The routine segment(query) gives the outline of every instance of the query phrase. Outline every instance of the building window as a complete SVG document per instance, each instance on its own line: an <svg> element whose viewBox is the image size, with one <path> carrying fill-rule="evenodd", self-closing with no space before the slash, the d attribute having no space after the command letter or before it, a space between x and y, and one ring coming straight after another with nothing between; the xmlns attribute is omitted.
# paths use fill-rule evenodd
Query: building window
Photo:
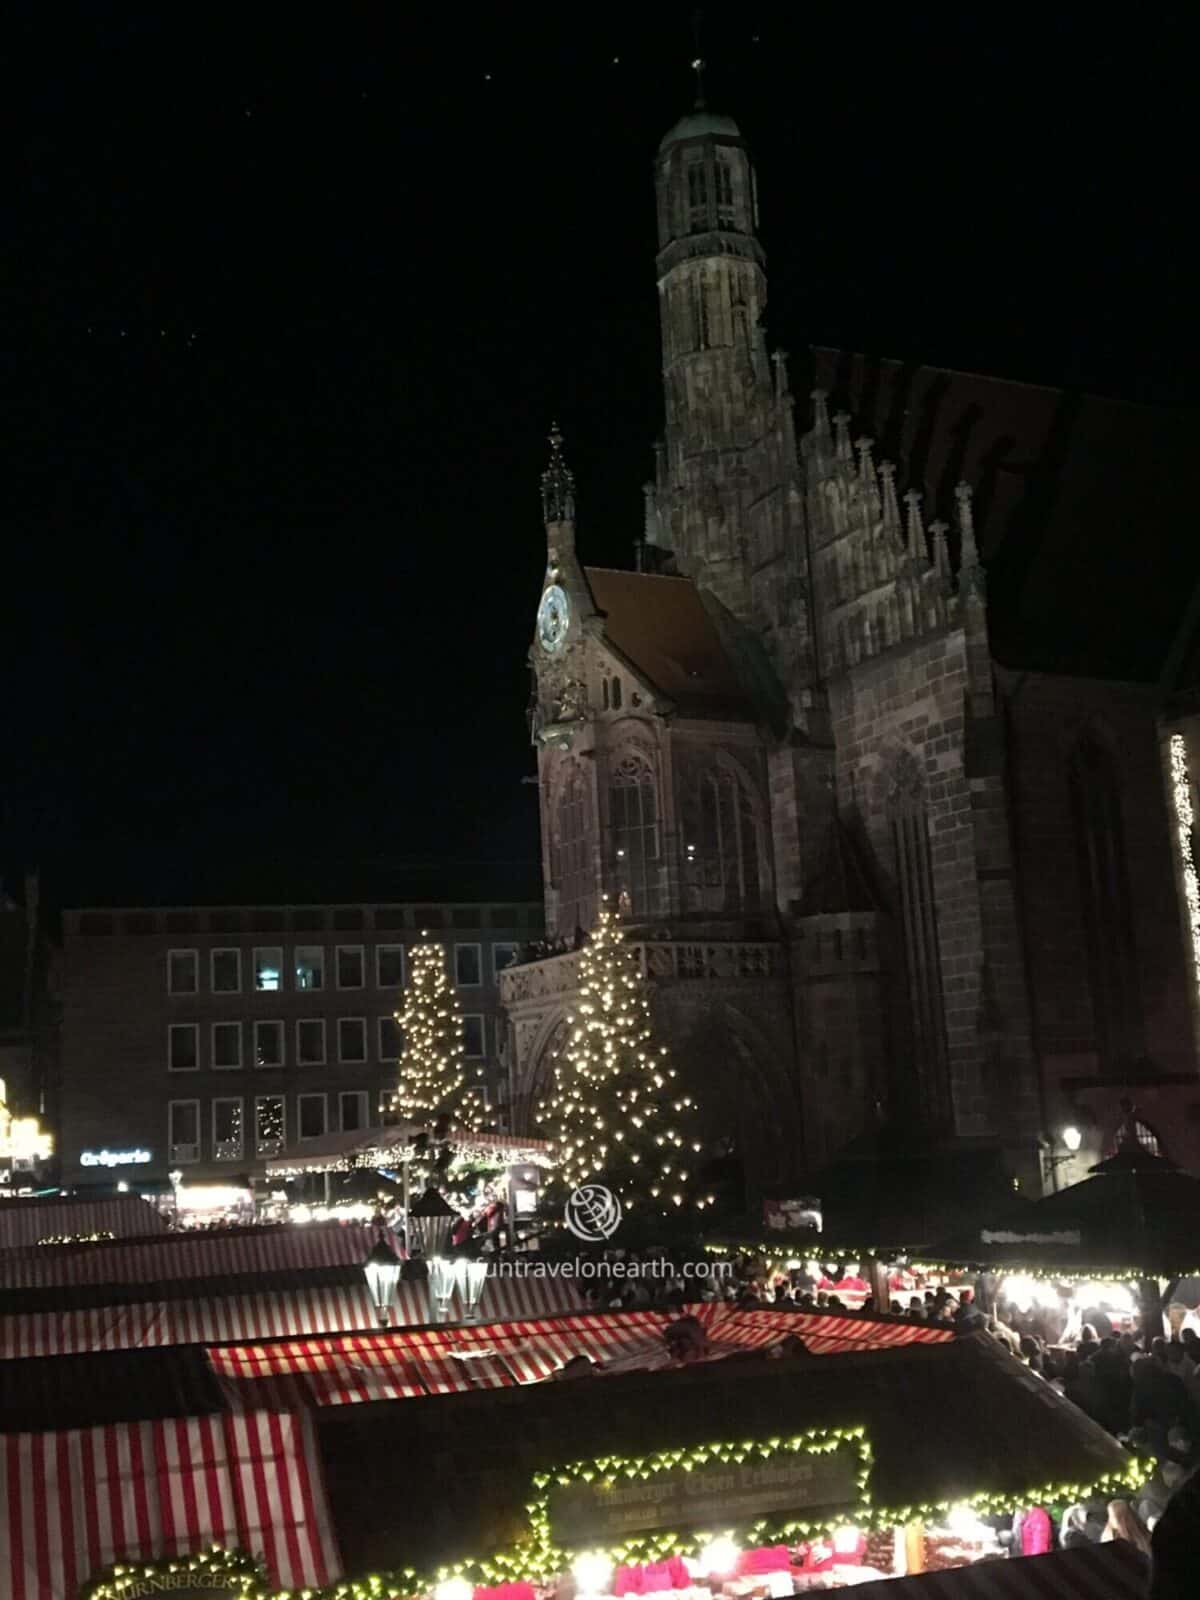
<svg viewBox="0 0 1200 1600"><path fill-rule="evenodd" d="M199 1068L199 1050L198 1046L199 1030L198 1023L171 1024L168 1029L168 1069L173 1072L194 1071Z"/></svg>
<svg viewBox="0 0 1200 1600"><path fill-rule="evenodd" d="M709 321L707 288L703 279L691 281L688 290L692 329L692 346L695 351L709 348Z"/></svg>
<svg viewBox="0 0 1200 1600"><path fill-rule="evenodd" d="M308 991L322 990L325 986L325 951L323 946L297 946L294 953L295 967L295 985L297 990Z"/></svg>
<svg viewBox="0 0 1200 1600"><path fill-rule="evenodd" d="M284 1066L284 1025L282 1021L269 1021L263 1020L254 1022L254 1058L256 1067L268 1068Z"/></svg>
<svg viewBox="0 0 1200 1600"><path fill-rule="evenodd" d="M734 194L732 166L728 158L718 154L715 165L716 195L718 218L719 223L727 225L734 221Z"/></svg>
<svg viewBox="0 0 1200 1600"><path fill-rule="evenodd" d="M478 987L482 981L482 968L481 945L477 943L455 944L455 983L461 987Z"/></svg>
<svg viewBox="0 0 1200 1600"><path fill-rule="evenodd" d="M296 1059L298 1065L319 1065L325 1063L325 1022L323 1018L307 1018L296 1021Z"/></svg>
<svg viewBox="0 0 1200 1600"><path fill-rule="evenodd" d="M558 800L555 834L553 844L554 882L558 892L558 932L565 937L571 937L577 928L589 929L593 923L596 887L593 842L589 825L590 811L584 777L577 767L571 767Z"/></svg>
<svg viewBox="0 0 1200 1600"><path fill-rule="evenodd" d="M168 965L167 969L168 993L172 995L190 995L198 992L198 952L193 949L168 950Z"/></svg>
<svg viewBox="0 0 1200 1600"><path fill-rule="evenodd" d="M338 1035L338 1058L340 1063L364 1063L367 1059L366 1034L366 1021L362 1018L340 1018L337 1025Z"/></svg>
<svg viewBox="0 0 1200 1600"><path fill-rule="evenodd" d="M360 945L338 945L336 951L337 987L343 990L364 988L364 947Z"/></svg>
<svg viewBox="0 0 1200 1600"><path fill-rule="evenodd" d="M213 993L239 993L241 989L241 951L237 948L218 948L210 951L210 964L211 988Z"/></svg>
<svg viewBox="0 0 1200 1600"><path fill-rule="evenodd" d="M298 1095L298 1136L301 1141L316 1139L324 1136L327 1130L327 1117L326 1096L323 1092Z"/></svg>
<svg viewBox="0 0 1200 1600"><path fill-rule="evenodd" d="M284 1097L279 1095L257 1096L255 1103L255 1150L258 1157L271 1157L280 1155L286 1149L286 1118Z"/></svg>
<svg viewBox="0 0 1200 1600"><path fill-rule="evenodd" d="M211 1025L211 1064L214 1069L225 1070L242 1068L242 1024L238 1022L218 1022Z"/></svg>
<svg viewBox="0 0 1200 1600"><path fill-rule="evenodd" d="M707 177L703 160L698 160L687 164L687 175L689 223L690 232L702 231L708 227L708 202Z"/></svg>
<svg viewBox="0 0 1200 1600"><path fill-rule="evenodd" d="M254 975L254 989L258 992L274 992L282 990L283 952L281 947L255 947L253 951Z"/></svg>
<svg viewBox="0 0 1200 1600"><path fill-rule="evenodd" d="M182 1165L200 1161L200 1101L192 1100L171 1100L168 1105L168 1141L169 1159L172 1165Z"/></svg>
<svg viewBox="0 0 1200 1600"><path fill-rule="evenodd" d="M244 1142L243 1131L243 1102L241 1098L218 1097L212 1101L212 1126L213 1156L215 1161L241 1161L243 1157Z"/></svg>
<svg viewBox="0 0 1200 1600"><path fill-rule="evenodd" d="M340 1128L342 1132L354 1132L366 1130L368 1126L367 1105L367 1091L341 1091L338 1095Z"/></svg>
<svg viewBox="0 0 1200 1600"><path fill-rule="evenodd" d="M628 896L631 913L636 916L653 914L658 908L660 867L660 842L656 786L648 763L639 755L629 754L618 763L611 778L609 790L609 817L613 878L619 894Z"/></svg>
<svg viewBox="0 0 1200 1600"><path fill-rule="evenodd" d="M398 1020L394 1017L380 1017L377 1024L379 1059L386 1062L395 1062L399 1060L403 1048L402 1033Z"/></svg>
<svg viewBox="0 0 1200 1600"><path fill-rule="evenodd" d="M892 826L914 1039L916 1076L921 1101L919 1112L928 1127L945 1127L951 1117L940 953L927 813L916 775L906 768L892 803Z"/></svg>
<svg viewBox="0 0 1200 1600"><path fill-rule="evenodd" d="M516 961L519 951L519 947L516 943L508 942L497 942L492 944L492 954L493 974L497 979L500 973L513 965Z"/></svg>
<svg viewBox="0 0 1200 1600"><path fill-rule="evenodd" d="M484 1016L477 1014L468 1014L463 1016L463 1032L464 1054L468 1059L481 1059L485 1054L485 1031Z"/></svg>
<svg viewBox="0 0 1200 1600"><path fill-rule="evenodd" d="M686 911L724 912L759 909L761 889L758 821L752 796L732 768L720 767L699 774L697 781L686 791L682 808L682 875Z"/></svg>
<svg viewBox="0 0 1200 1600"><path fill-rule="evenodd" d="M398 944L377 946L375 953L376 977L376 986L380 988L402 988L404 984L404 947Z"/></svg>
<svg viewBox="0 0 1200 1600"><path fill-rule="evenodd" d="M1131 899L1125 853L1119 781L1113 756L1097 739L1088 736L1078 745L1070 761L1068 780L1081 892L1083 928L1098 1053L1106 1067L1125 1067L1144 1054L1143 1016Z"/></svg>

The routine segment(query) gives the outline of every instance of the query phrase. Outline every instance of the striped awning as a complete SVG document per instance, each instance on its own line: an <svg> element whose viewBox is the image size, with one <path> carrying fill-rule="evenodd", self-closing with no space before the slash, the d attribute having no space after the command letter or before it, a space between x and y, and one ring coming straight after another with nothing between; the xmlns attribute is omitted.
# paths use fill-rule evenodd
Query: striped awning
<svg viewBox="0 0 1200 1600"><path fill-rule="evenodd" d="M0 1545L7 1555L0 1571L0 1600L58 1600L77 1595L82 1584L115 1562L189 1554L216 1544L262 1555L274 1586L317 1586L337 1581L341 1573L310 1421L302 1415L232 1413L218 1416L120 1424L68 1432L0 1435Z"/></svg>
<svg viewBox="0 0 1200 1600"><path fill-rule="evenodd" d="M166 1223L154 1207L138 1195L129 1194L105 1198L72 1200L6 1199L0 1204L0 1253L37 1247L44 1240L87 1238L99 1235L116 1238L135 1237L166 1231ZM46 1249L62 1250L68 1246L46 1245Z"/></svg>
<svg viewBox="0 0 1200 1600"><path fill-rule="evenodd" d="M130 1284L231 1276L362 1263L376 1238L375 1230L363 1222L334 1223L172 1233L157 1238L52 1247L0 1258L0 1288L24 1288L87 1284ZM133 1202L149 1213L149 1208L135 1197Z"/></svg>
<svg viewBox="0 0 1200 1600"><path fill-rule="evenodd" d="M857 1587L853 1591L858 1600L1145 1600L1149 1562L1134 1546L1123 1540L1015 1559L979 1562L975 1565L904 1578L875 1581Z"/></svg>
<svg viewBox="0 0 1200 1600"><path fill-rule="evenodd" d="M351 1336L220 1347L208 1351L210 1363L220 1377L249 1387L230 1391L235 1404L256 1405L253 1386L261 1379L303 1378L303 1384L283 1387L289 1402L321 1406L544 1382L572 1357L586 1355L606 1374L655 1370L673 1365L662 1335L672 1313L632 1311L511 1320L479 1326L450 1326ZM789 1333L798 1333L815 1353L889 1347L894 1325L857 1319L813 1318L789 1312L743 1312L716 1306L704 1308L710 1360L774 1343ZM845 1320L856 1326L857 1336L850 1344L828 1332L817 1339L806 1325L811 1322L838 1325ZM953 1338L951 1331L912 1324L915 1337L904 1342L941 1343Z"/></svg>

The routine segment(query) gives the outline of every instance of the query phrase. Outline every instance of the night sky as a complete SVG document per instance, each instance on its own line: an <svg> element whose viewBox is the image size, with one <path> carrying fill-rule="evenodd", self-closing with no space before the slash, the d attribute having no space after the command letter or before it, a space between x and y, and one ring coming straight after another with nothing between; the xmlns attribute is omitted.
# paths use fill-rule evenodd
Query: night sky
<svg viewBox="0 0 1200 1600"><path fill-rule="evenodd" d="M0 777L0 871L9 883L37 864L53 901L211 896L243 868L302 886L317 864L399 894L409 872L434 867L452 893L493 893L515 876L538 893L534 763L525 725L528 648L544 557L538 490L549 421L559 418L579 484L580 542L589 561L628 565L660 418L651 159L662 132L691 105L690 6L422 7L378 4L326 8L98 7L32 8L7 37L20 166L8 199L5 370L4 740ZM705 8L708 101L738 118L755 154L770 278L769 338L802 357L820 344L1167 402L1188 399L1195 347L1186 27L1171 7L1108 32L1094 8L978 10L736 5Z"/></svg>

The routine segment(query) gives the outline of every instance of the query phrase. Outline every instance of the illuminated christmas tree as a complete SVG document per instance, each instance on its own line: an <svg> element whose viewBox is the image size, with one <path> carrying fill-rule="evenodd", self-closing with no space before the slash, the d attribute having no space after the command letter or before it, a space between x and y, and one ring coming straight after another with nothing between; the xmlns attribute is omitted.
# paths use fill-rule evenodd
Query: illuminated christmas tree
<svg viewBox="0 0 1200 1600"><path fill-rule="evenodd" d="M464 1061L463 1023L457 997L447 977L444 947L427 942L423 941L410 949L409 982L396 1018L402 1031L403 1046L399 1061L399 1079L392 1106L409 1121L434 1123L445 1118L471 1130L480 1127L485 1111L481 1085L470 1080Z"/></svg>
<svg viewBox="0 0 1200 1600"><path fill-rule="evenodd" d="M538 1108L538 1121L553 1144L558 1181L569 1191L589 1183L601 1184L619 1196L623 1206L669 1211L709 1205L709 1198L694 1195L693 1157L701 1146L685 1133L693 1101L679 1086L665 1047L654 1045L644 981L629 950L617 915L605 909L580 955L580 997L568 1020L568 1033L554 1061L554 1088Z"/></svg>

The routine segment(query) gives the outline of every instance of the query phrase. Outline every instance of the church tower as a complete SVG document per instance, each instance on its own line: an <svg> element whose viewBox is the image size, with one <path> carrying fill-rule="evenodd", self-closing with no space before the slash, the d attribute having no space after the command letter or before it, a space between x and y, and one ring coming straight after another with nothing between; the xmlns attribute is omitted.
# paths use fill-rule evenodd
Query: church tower
<svg viewBox="0 0 1200 1600"><path fill-rule="evenodd" d="M656 157L658 246L657 271L664 379L665 439L647 518L649 540L672 553L676 568L762 638L780 679L793 697L806 676L807 640L803 605L803 518L791 400L782 353L769 357L761 326L767 295L764 253L758 239L754 170L737 123L699 103L665 135Z"/></svg>

